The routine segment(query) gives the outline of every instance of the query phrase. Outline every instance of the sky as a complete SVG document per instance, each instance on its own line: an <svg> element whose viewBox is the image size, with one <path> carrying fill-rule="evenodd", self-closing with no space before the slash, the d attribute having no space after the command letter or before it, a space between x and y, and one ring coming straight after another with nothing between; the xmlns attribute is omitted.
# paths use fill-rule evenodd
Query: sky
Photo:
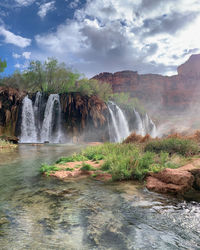
<svg viewBox="0 0 200 250"><path fill-rule="evenodd" d="M125 70L130 70L137 71L141 74L152 73L156 73L166 75L176 74L176 70L177 66L185 62L191 54L195 54L200 53L200 0L71 0L0 0L0 58L6 60L8 65L5 74L8 75L13 73L15 69L23 71L27 68L31 60L39 60L44 61L50 57L54 57L60 62L65 62L67 66L84 74L89 78L101 72L113 72Z"/></svg>

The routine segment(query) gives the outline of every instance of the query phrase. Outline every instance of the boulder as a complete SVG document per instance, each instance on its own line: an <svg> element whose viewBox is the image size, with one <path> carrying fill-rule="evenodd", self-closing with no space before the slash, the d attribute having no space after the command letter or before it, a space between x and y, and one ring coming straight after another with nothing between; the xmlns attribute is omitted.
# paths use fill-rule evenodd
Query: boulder
<svg viewBox="0 0 200 250"><path fill-rule="evenodd" d="M187 171L183 171L178 169L173 169L167 168L162 171L158 173L154 174L152 174L153 176L154 177L167 184L171 183L172 184L178 185L182 185L186 186L191 187L194 181L194 177L191 173Z"/></svg>
<svg viewBox="0 0 200 250"><path fill-rule="evenodd" d="M154 177L150 176L147 179L146 188L152 191L153 191L161 193L171 193L176 194L185 192L187 189L185 185L178 185L170 183L166 183Z"/></svg>

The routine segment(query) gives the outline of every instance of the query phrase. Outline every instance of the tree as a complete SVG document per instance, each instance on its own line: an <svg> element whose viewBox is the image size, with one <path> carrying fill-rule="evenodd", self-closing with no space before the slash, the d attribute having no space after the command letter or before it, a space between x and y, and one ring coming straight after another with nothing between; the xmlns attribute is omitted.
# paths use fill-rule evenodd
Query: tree
<svg viewBox="0 0 200 250"><path fill-rule="evenodd" d="M38 61L31 61L29 66L28 69L23 74L26 80L29 84L33 90L38 90L45 91L46 88L45 83L45 75L42 63L41 62L37 60Z"/></svg>
<svg viewBox="0 0 200 250"><path fill-rule="evenodd" d="M5 68L7 67L7 64L5 60L3 62L0 58L0 73L4 72Z"/></svg>

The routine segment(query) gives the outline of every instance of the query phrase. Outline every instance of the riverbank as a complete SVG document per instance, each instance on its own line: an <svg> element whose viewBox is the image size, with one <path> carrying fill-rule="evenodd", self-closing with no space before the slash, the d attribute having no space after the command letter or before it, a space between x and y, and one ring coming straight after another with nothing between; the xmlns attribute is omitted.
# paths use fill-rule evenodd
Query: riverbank
<svg viewBox="0 0 200 250"><path fill-rule="evenodd" d="M0 139L0 149L13 149L17 147L17 145L12 143L12 142L7 141L2 139Z"/></svg>

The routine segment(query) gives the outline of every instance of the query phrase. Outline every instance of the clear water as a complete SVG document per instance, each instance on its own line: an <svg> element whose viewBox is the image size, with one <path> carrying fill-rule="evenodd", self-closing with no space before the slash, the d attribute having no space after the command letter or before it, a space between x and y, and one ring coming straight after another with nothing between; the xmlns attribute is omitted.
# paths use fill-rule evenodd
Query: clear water
<svg viewBox="0 0 200 250"><path fill-rule="evenodd" d="M52 178L44 177L39 174L39 169L42 162L52 163L61 156L70 154L80 150L82 146L64 145L45 145L41 146L19 145L19 148L11 152L0 152L0 249L70 249L163 249L200 249L200 204L193 202L186 202L149 192L143 187L132 182L107 184L89 179L62 182Z"/></svg>

